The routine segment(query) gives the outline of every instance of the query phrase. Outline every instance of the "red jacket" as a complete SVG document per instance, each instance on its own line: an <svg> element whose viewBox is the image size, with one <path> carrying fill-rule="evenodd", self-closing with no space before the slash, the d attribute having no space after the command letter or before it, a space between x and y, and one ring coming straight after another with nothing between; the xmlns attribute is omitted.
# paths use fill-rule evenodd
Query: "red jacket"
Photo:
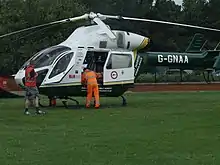
<svg viewBox="0 0 220 165"><path fill-rule="evenodd" d="M38 75L35 71L34 68L34 66L33 65L29 65L25 70L25 86L30 87L36 87L36 79Z"/></svg>

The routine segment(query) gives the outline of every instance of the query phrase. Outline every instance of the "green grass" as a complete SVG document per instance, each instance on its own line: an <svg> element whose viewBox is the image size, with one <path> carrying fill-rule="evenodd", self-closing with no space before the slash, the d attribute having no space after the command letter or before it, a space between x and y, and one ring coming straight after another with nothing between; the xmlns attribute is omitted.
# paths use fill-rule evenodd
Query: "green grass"
<svg viewBox="0 0 220 165"><path fill-rule="evenodd" d="M173 165L205 165L220 164L220 155L219 151L220 145L220 102L219 104L220 93L214 92L192 92L190 93L152 93L128 94L127 99L129 104L126 108L117 106L120 102L120 99L114 98L109 99L105 98L102 99L102 104L107 104L114 107L97 110L68 110L60 108L54 109L48 109L48 114L45 116L23 116L23 99L10 99L0 100L0 165L101 165Z"/></svg>

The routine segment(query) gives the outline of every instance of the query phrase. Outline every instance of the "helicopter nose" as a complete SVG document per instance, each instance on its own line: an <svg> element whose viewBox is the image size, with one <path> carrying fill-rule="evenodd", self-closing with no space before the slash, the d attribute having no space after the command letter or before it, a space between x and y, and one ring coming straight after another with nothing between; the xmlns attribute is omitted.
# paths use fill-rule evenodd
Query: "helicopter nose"
<svg viewBox="0 0 220 165"><path fill-rule="evenodd" d="M25 73L23 70L19 70L21 71L18 71L14 78L17 85L21 87L25 87L24 86L23 80Z"/></svg>

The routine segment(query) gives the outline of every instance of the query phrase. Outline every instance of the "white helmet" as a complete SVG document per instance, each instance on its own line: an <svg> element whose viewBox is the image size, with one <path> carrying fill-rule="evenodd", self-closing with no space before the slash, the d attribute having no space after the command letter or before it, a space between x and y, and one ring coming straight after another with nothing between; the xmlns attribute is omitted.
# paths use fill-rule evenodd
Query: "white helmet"
<svg viewBox="0 0 220 165"><path fill-rule="evenodd" d="M83 69L86 68L87 68L88 64L83 64L82 67L82 71L80 72L83 72Z"/></svg>

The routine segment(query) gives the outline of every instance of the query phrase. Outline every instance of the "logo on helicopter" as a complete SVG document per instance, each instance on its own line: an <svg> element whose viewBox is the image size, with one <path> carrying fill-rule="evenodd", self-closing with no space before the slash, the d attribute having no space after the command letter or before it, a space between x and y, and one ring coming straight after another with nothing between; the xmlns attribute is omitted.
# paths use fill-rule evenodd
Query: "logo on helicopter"
<svg viewBox="0 0 220 165"><path fill-rule="evenodd" d="M158 56L157 60L158 58L158 63L163 63L161 62L167 61L169 63L175 63L179 64L184 63L188 63L189 61L188 60L188 56L184 55L185 56L179 55L169 55L164 57L163 55L158 55Z"/></svg>
<svg viewBox="0 0 220 165"><path fill-rule="evenodd" d="M99 92L112 92L112 87L99 87ZM86 87L82 87L81 90L82 92L86 92L87 90L87 88Z"/></svg>
<svg viewBox="0 0 220 165"><path fill-rule="evenodd" d="M118 77L118 73L116 71L112 71L111 73L111 77L112 79L116 79Z"/></svg>

